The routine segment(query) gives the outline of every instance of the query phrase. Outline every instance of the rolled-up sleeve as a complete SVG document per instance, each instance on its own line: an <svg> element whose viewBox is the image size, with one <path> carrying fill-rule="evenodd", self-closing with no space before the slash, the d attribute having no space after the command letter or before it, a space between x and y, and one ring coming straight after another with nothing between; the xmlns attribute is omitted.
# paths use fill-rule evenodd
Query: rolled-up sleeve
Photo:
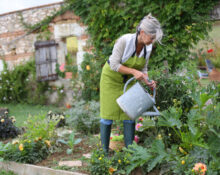
<svg viewBox="0 0 220 175"><path fill-rule="evenodd" d="M144 68L142 70L143 73L147 73L148 71L148 64L149 58L145 60L147 61L146 62Z"/></svg>
<svg viewBox="0 0 220 175"><path fill-rule="evenodd" d="M112 54L109 59L110 63L110 65L111 69L117 72L118 72L119 69L121 65L121 62L125 47L126 46L126 42L125 37L123 37L123 36L119 38L116 42L113 49Z"/></svg>

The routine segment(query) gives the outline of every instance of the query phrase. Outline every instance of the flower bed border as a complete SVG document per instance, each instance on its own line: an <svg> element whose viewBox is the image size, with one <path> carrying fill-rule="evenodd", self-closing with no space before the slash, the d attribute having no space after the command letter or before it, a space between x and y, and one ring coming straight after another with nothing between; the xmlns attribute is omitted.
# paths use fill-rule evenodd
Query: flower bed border
<svg viewBox="0 0 220 175"><path fill-rule="evenodd" d="M18 174L19 175L40 175L61 175L59 174L66 175L88 175L86 174L76 172L72 172L60 170L55 170L50 168L39 166L27 164L22 164L14 162L9 161L5 162L0 162L0 169L3 169L7 171L11 171Z"/></svg>

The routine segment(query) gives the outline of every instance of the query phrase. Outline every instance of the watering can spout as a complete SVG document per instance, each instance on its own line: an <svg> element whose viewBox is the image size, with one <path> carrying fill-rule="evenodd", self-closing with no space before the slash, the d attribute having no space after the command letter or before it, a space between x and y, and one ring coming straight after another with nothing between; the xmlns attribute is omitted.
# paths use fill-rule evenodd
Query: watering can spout
<svg viewBox="0 0 220 175"><path fill-rule="evenodd" d="M160 116L160 113L156 107L157 106L153 106L153 107L155 111L156 112L145 112L141 115L146 116Z"/></svg>

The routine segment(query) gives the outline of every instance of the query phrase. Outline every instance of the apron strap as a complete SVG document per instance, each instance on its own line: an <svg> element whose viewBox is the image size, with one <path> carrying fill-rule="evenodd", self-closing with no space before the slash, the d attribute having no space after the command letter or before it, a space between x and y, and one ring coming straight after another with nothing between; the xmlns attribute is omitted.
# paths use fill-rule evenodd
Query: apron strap
<svg viewBox="0 0 220 175"><path fill-rule="evenodd" d="M136 52L137 44L137 38L140 32L139 30L136 35L135 44L135 50L133 54L132 53L132 57L134 57ZM146 58L147 53L146 46L144 46L144 58Z"/></svg>

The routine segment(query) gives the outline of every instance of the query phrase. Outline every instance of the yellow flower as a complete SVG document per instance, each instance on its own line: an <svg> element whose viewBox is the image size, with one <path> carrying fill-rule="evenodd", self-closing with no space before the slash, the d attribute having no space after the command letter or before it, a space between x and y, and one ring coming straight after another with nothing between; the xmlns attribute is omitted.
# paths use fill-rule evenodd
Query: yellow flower
<svg viewBox="0 0 220 175"><path fill-rule="evenodd" d="M161 134L158 134L158 139L162 139L162 138Z"/></svg>
<svg viewBox="0 0 220 175"><path fill-rule="evenodd" d="M3 119L1 119L1 121L3 124L5 120Z"/></svg>
<svg viewBox="0 0 220 175"><path fill-rule="evenodd" d="M22 151L24 150L23 145L24 144L20 144L19 146L19 150Z"/></svg>
<svg viewBox="0 0 220 175"><path fill-rule="evenodd" d="M12 122L15 123L16 121L16 119L12 119Z"/></svg>
<svg viewBox="0 0 220 175"><path fill-rule="evenodd" d="M160 108L158 105L157 109L159 110Z"/></svg>
<svg viewBox="0 0 220 175"><path fill-rule="evenodd" d="M117 170L112 167L110 167L109 170L109 174L112 174Z"/></svg>
<svg viewBox="0 0 220 175"><path fill-rule="evenodd" d="M12 141L12 144L14 145L19 143L19 140L16 140Z"/></svg>
<svg viewBox="0 0 220 175"><path fill-rule="evenodd" d="M121 162L120 158L118 161L119 165Z"/></svg>
<svg viewBox="0 0 220 175"><path fill-rule="evenodd" d="M181 163L183 166L185 164L185 160L182 160Z"/></svg>
<svg viewBox="0 0 220 175"><path fill-rule="evenodd" d="M99 160L102 160L102 157L99 157Z"/></svg>
<svg viewBox="0 0 220 175"><path fill-rule="evenodd" d="M187 152L182 149L184 148L180 147L179 146L179 151L184 154L187 154Z"/></svg>
<svg viewBox="0 0 220 175"><path fill-rule="evenodd" d="M45 140L46 145L49 147L51 146L50 141L49 140Z"/></svg>
<svg viewBox="0 0 220 175"><path fill-rule="evenodd" d="M86 70L90 71L88 70L90 70L90 66L88 65L86 65Z"/></svg>

